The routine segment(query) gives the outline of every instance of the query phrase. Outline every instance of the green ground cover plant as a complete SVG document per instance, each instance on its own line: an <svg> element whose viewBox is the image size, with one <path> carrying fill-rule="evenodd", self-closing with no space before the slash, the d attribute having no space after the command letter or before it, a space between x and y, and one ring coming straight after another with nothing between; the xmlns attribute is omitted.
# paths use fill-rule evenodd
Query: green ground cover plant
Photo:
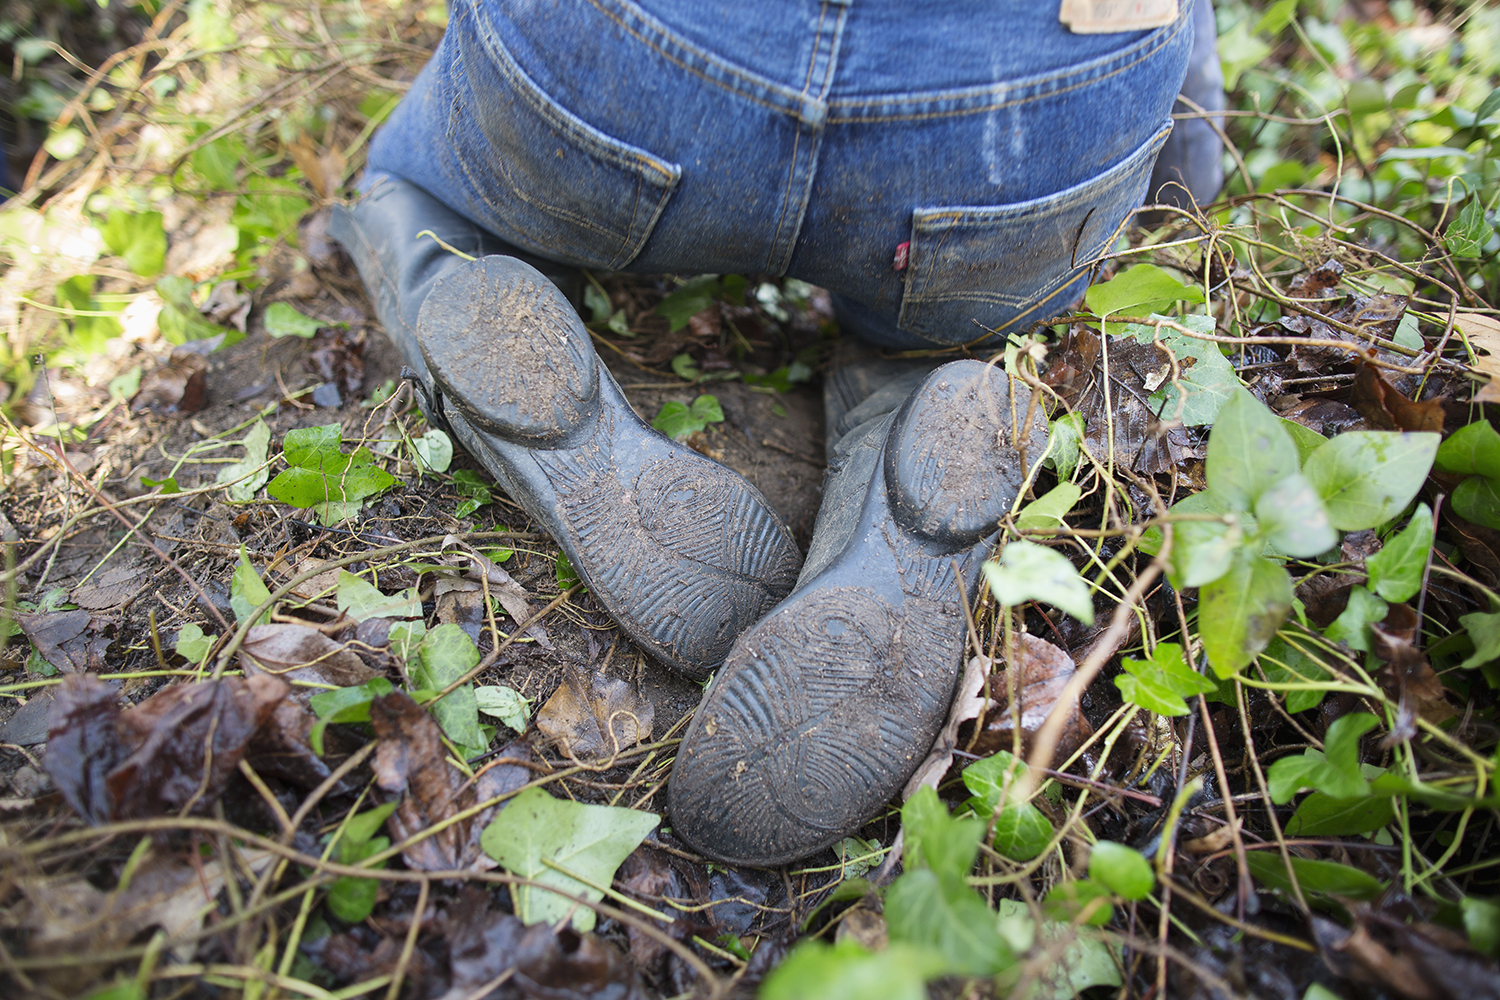
<svg viewBox="0 0 1500 1000"><path fill-rule="evenodd" d="M975 605L951 739L909 795L833 851L775 874L712 865L675 846L662 806L682 718L652 720L641 682L651 668L616 638L564 556L521 524L500 487L465 463L397 381L314 404L317 388L346 381L366 328L358 284L329 247L320 210L348 195L368 143L441 33L442 3L15 0L0 7L19 192L0 206L0 507L4 726L43 697L72 707L48 746L0 739L0 978L15 995L143 1000L195 988L250 997L483 995L553 975L554 995L834 997L1327 996L1484 997L1500 979L1500 794L1500 434L1494 426L1500 370L1500 10L1481 3L1222 0L1216 7L1227 84L1226 187L1214 204L1147 214L1099 261L1082 302L985 356L1037 392L1051 424L1047 451L1001 531ZM659 280L589 274L583 311L603 355L628 359L679 396L645 410L662 432L708 451L723 444L730 387L767 397L779 419L826 363L815 288L758 275L701 275ZM204 370L237 363L267 388L209 427L190 402ZM292 348L327 364L305 389L278 385Z"/></svg>

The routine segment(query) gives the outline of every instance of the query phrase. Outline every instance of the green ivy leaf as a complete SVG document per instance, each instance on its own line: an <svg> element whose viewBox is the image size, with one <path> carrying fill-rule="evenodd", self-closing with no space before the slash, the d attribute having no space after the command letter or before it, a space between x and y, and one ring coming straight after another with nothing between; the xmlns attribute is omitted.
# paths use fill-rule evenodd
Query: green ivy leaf
<svg viewBox="0 0 1500 1000"><path fill-rule="evenodd" d="M1472 198L1460 211L1444 235L1444 242L1452 255L1461 258L1478 258L1484 247L1495 234L1494 228L1487 222L1483 205L1479 198Z"/></svg>
<svg viewBox="0 0 1500 1000"><path fill-rule="evenodd" d="M359 685L323 691L309 697L309 706L321 721L332 723L347 723L368 722L370 717L370 705L375 699L394 692L394 687L390 681L382 677L376 677Z"/></svg>
<svg viewBox="0 0 1500 1000"><path fill-rule="evenodd" d="M1318 491L1327 508L1330 522L1339 531L1356 531L1379 526L1402 511L1421 489L1433 462L1441 436L1435 433L1415 432L1351 431L1337 436L1318 448L1308 459L1303 472Z"/></svg>
<svg viewBox="0 0 1500 1000"><path fill-rule="evenodd" d="M1440 445L1435 456L1435 466L1442 471L1466 475L1475 474L1500 480L1500 435L1488 421L1481 420L1467 425L1455 432Z"/></svg>
<svg viewBox="0 0 1500 1000"><path fill-rule="evenodd" d="M413 672L413 682L418 689L442 690L462 677L479 663L480 655L474 643L458 624L446 623L429 630L418 649L418 666ZM467 756L476 756L487 748L488 741L479 729L477 704L472 684L464 684L430 706L433 715L447 736Z"/></svg>
<svg viewBox="0 0 1500 1000"><path fill-rule="evenodd" d="M1121 950L1095 935L1056 921L1044 921L1038 926L1026 904L1016 900L998 900L999 931L1018 955L1034 948L1049 959L1042 968L1027 968L1023 977L1019 968L1003 971L996 980L997 995L1013 1000L1072 1000L1093 986L1121 986ZM1023 978L1029 979L1030 987L1024 993L1017 990Z"/></svg>
<svg viewBox="0 0 1500 1000"><path fill-rule="evenodd" d="M884 910L891 941L914 945L941 955L944 960L945 971L961 975L984 976L992 975L1014 964L1015 957L999 933L995 916L981 897L960 878L944 878L930 868L920 867L906 872L887 889Z"/></svg>
<svg viewBox="0 0 1500 1000"><path fill-rule="evenodd" d="M1063 881L1052 889L1043 900L1043 910L1052 919L1071 923L1080 922L1089 926L1102 926L1108 923L1112 917L1111 892L1105 885L1091 879Z"/></svg>
<svg viewBox="0 0 1500 1000"><path fill-rule="evenodd" d="M341 569L337 575L336 606L357 623L372 618L412 619L423 617L422 603L415 586L388 597L366 579Z"/></svg>
<svg viewBox="0 0 1500 1000"><path fill-rule="evenodd" d="M1269 486L1255 502L1255 514L1268 542L1283 554L1298 558L1312 558L1332 548L1339 541L1339 534L1333 530L1323 502L1310 482L1301 473L1295 473Z"/></svg>
<svg viewBox="0 0 1500 1000"><path fill-rule="evenodd" d="M269 599L271 595L254 567L250 562L245 547L240 545L240 560L232 576L230 602L237 621L243 622L254 610ZM261 624L269 620L270 609L266 609L254 623Z"/></svg>
<svg viewBox="0 0 1500 1000"><path fill-rule="evenodd" d="M792 951L766 978L759 994L761 1000L803 1000L814 997L824 1000L927 1000L925 982L942 974L947 969L942 955L926 948L895 941L879 952L868 951L851 938L831 944L811 937L801 941Z"/></svg>
<svg viewBox="0 0 1500 1000"><path fill-rule="evenodd" d="M971 763L963 772L963 783L974 797L969 800L970 807L983 819L993 814L1004 798L1005 806L995 818L993 847L1003 855L1016 861L1027 861L1039 855L1051 841L1054 831L1051 823L1034 804L1007 799L1008 790L1014 786L1026 769L1026 765L1009 752L1001 750L991 756Z"/></svg>
<svg viewBox="0 0 1500 1000"><path fill-rule="evenodd" d="M720 403L715 396L704 394L697 397L690 406L674 400L666 402L652 424L653 428L674 439L680 441L704 429L711 423L723 422L724 416Z"/></svg>
<svg viewBox="0 0 1500 1000"><path fill-rule="evenodd" d="M1468 632L1474 646L1474 652L1460 664L1460 668L1469 669L1483 666L1500 658L1500 613L1476 612L1459 617L1460 623Z"/></svg>
<svg viewBox="0 0 1500 1000"><path fill-rule="evenodd" d="M1121 662L1126 675L1113 679L1124 701L1163 715L1176 716L1186 715L1190 711L1184 699L1202 693L1210 693L1216 689L1216 683L1193 670L1185 661L1181 647L1174 643L1158 643L1149 661L1127 658Z"/></svg>
<svg viewBox="0 0 1500 1000"><path fill-rule="evenodd" d="M1336 798L1352 798L1369 796L1371 790L1369 781L1363 774L1358 758L1360 737L1378 724L1376 717L1368 713L1360 712L1342 716L1329 726L1325 739L1325 753L1310 748L1300 757L1286 756L1273 763L1267 773L1269 794L1276 804L1286 804L1302 787L1311 788Z"/></svg>
<svg viewBox="0 0 1500 1000"><path fill-rule="evenodd" d="M1265 672L1267 680L1273 684L1316 683L1328 680L1330 675L1323 667L1278 636L1267 647L1258 658L1261 669ZM1315 690L1293 690L1284 693L1287 712L1295 713L1318 706L1327 692Z"/></svg>
<svg viewBox="0 0 1500 1000"><path fill-rule="evenodd" d="M977 818L955 818L930 786L923 786L903 805L902 814L906 861L910 868L925 866L948 878L962 880L974 865L985 824Z"/></svg>
<svg viewBox="0 0 1500 1000"><path fill-rule="evenodd" d="M215 480L221 484L230 484L228 491L230 501L249 502L269 478L269 469L265 467L269 451L270 429L262 420L257 420L240 443L245 449L245 456L242 460L222 467Z"/></svg>
<svg viewBox="0 0 1500 1000"><path fill-rule="evenodd" d="M1386 542L1381 551L1366 559L1366 567L1369 577L1369 587L1382 598L1393 603L1404 602L1416 594L1420 587L1434 539L1434 525L1431 509L1424 503L1418 505L1407 527Z"/></svg>
<svg viewBox="0 0 1500 1000"><path fill-rule="evenodd" d="M1290 576L1281 565L1262 556L1254 555L1242 548L1238 550L1230 572L1200 589L1198 624L1204 649L1217 676L1223 680L1236 674L1264 649L1286 618L1291 608L1293 592Z"/></svg>
<svg viewBox="0 0 1500 1000"><path fill-rule="evenodd" d="M1350 591L1347 606L1337 619L1325 629L1325 636L1332 641L1344 641L1353 649L1369 652L1371 648L1369 626L1383 620L1389 611L1387 603L1371 593L1362 586L1354 586Z"/></svg>
<svg viewBox="0 0 1500 1000"><path fill-rule="evenodd" d="M1088 871L1090 878L1102 884L1126 900L1138 900L1146 898L1154 886L1155 880L1151 865L1141 853L1125 845L1105 840L1095 844L1090 854Z"/></svg>
<svg viewBox="0 0 1500 1000"><path fill-rule="evenodd" d="M691 318L711 306L720 291L718 276L710 274L693 277L664 298L656 307L655 313L668 319L671 333L685 327Z"/></svg>
<svg viewBox="0 0 1500 1000"><path fill-rule="evenodd" d="M1463 480L1455 489L1451 499L1451 507L1464 519L1476 524L1500 530L1500 482L1487 476L1474 475Z"/></svg>
<svg viewBox="0 0 1500 1000"><path fill-rule="evenodd" d="M481 713L499 720L515 732L520 733L525 731L530 713L530 706L528 701L514 689L503 685L489 685L475 688L474 692L478 708Z"/></svg>
<svg viewBox="0 0 1500 1000"><path fill-rule="evenodd" d="M1464 925L1472 946L1482 954L1500 958L1500 904L1495 901L1466 896L1459 901Z"/></svg>
<svg viewBox="0 0 1500 1000"><path fill-rule="evenodd" d="M1067 480L1074 476L1081 454L1081 447L1085 430L1085 421L1083 415L1076 413L1066 413L1050 424L1047 461L1056 471L1060 479Z"/></svg>
<svg viewBox="0 0 1500 1000"><path fill-rule="evenodd" d="M1327 898L1334 897L1368 900L1378 897L1385 889L1382 883L1364 871L1343 864L1292 857L1290 861L1298 882L1304 892ZM1290 893L1291 883L1282 858L1277 851L1252 851L1247 854L1247 862L1253 876L1265 886Z"/></svg>
<svg viewBox="0 0 1500 1000"><path fill-rule="evenodd" d="M202 663L217 639L214 635L206 635L198 624L189 623L178 632L174 647L176 652L190 662L195 664Z"/></svg>
<svg viewBox="0 0 1500 1000"><path fill-rule="evenodd" d="M1021 531L1054 531L1063 525L1063 519L1078 501L1082 494L1081 488L1072 482L1063 481L1051 490L1022 508L1016 517L1016 528Z"/></svg>
<svg viewBox="0 0 1500 1000"><path fill-rule="evenodd" d="M1389 824L1395 818L1395 808L1390 797L1370 797L1338 798L1317 790L1304 798L1285 827L1287 836L1302 837L1345 836L1369 834Z"/></svg>
<svg viewBox="0 0 1500 1000"><path fill-rule="evenodd" d="M1282 428L1292 440L1297 450L1299 463L1305 463L1306 459L1320 446L1325 443L1328 439L1314 430L1296 422L1282 418Z"/></svg>
<svg viewBox="0 0 1500 1000"><path fill-rule="evenodd" d="M308 339L314 337L318 330L326 324L319 320L304 314L286 302L277 302L269 305L264 312L263 321L267 334L276 338L292 336Z"/></svg>
<svg viewBox="0 0 1500 1000"><path fill-rule="evenodd" d="M1003 605L1012 606L1034 600L1053 605L1087 625L1093 623L1093 607L1089 587L1066 557L1047 547L1023 540L1006 543L999 561L988 561L983 564L983 571L995 599Z"/></svg>
<svg viewBox="0 0 1500 1000"><path fill-rule="evenodd" d="M105 222L98 227L105 244L111 253L121 258L133 272L143 277L154 277L162 272L168 245L162 213L154 211L132 213L117 209L111 209Z"/></svg>
<svg viewBox="0 0 1500 1000"><path fill-rule="evenodd" d="M1298 472L1298 457L1296 447L1282 426L1282 421L1246 391L1238 391L1222 406L1209 438L1206 459L1206 475L1210 490L1222 497L1227 504L1237 509L1250 510L1262 493L1275 484Z"/></svg>
<svg viewBox="0 0 1500 1000"><path fill-rule="evenodd" d="M603 892L593 887L610 885L619 866L660 822L656 815L636 810L557 800L541 788L523 789L481 834L481 847L512 874L548 885L592 901L603 899ZM594 911L534 885L515 885L511 889L516 914L527 924L554 923L572 913L573 927L582 933L592 929L596 920ZM558 866L588 881L579 881L558 870Z"/></svg>
<svg viewBox="0 0 1500 1000"><path fill-rule="evenodd" d="M1109 281L1091 286L1085 293L1085 301L1090 311L1101 318L1119 314L1147 315L1162 312L1176 301L1203 302L1203 293L1201 288L1184 284L1165 270L1150 264L1137 264L1116 275ZM1107 330L1112 334L1118 330Z"/></svg>
<svg viewBox="0 0 1500 1000"><path fill-rule="evenodd" d="M1168 379L1148 399L1152 410L1168 420L1180 420L1185 426L1199 426L1214 423L1221 408L1241 386L1231 364L1214 341L1191 337L1170 328L1159 329L1141 324L1126 324L1123 331L1143 343L1158 341L1177 358L1179 375L1175 381ZM1201 333L1214 334L1215 320L1210 315L1192 314L1181 318L1180 324Z"/></svg>
<svg viewBox="0 0 1500 1000"><path fill-rule="evenodd" d="M1235 554L1243 544L1244 532L1237 516L1230 514L1228 518L1231 523L1220 521L1179 520L1173 521L1173 543L1168 570L1169 580L1175 588L1200 587L1219 579L1232 567ZM1193 496L1212 497L1212 492L1205 491Z"/></svg>
<svg viewBox="0 0 1500 1000"><path fill-rule="evenodd" d="M438 473L446 472L452 461L454 453L453 444L446 433L436 428L432 428L411 442L419 463L419 473L433 472Z"/></svg>
<svg viewBox="0 0 1500 1000"><path fill-rule="evenodd" d="M493 498L488 486L478 473L468 470L456 470L452 474L457 492L461 499L455 511L456 517L466 517L473 513L480 507L492 502Z"/></svg>

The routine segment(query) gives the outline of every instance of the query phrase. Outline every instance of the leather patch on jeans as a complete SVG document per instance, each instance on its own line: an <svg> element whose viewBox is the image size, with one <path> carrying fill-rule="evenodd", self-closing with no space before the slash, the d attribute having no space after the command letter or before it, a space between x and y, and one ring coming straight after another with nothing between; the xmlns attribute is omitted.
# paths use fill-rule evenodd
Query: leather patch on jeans
<svg viewBox="0 0 1500 1000"><path fill-rule="evenodd" d="M1179 0L1062 0L1058 19L1076 34L1099 34L1153 29L1173 23L1179 15Z"/></svg>

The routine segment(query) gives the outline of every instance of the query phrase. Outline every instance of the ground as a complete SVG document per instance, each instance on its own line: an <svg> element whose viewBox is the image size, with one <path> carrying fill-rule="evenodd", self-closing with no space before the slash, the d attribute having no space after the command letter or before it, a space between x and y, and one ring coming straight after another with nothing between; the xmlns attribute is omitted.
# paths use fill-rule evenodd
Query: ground
<svg viewBox="0 0 1500 1000"><path fill-rule="evenodd" d="M623 640L543 531L421 417L352 265L326 234L330 205L349 198L367 143L441 33L443 4L12 1L0 5L4 140L20 195L0 207L0 329L4 329L0 499L6 611L0 622L0 977L5 995L129 999L187 996L620 997L1232 997L1482 999L1500 991L1500 892L1493 843L1500 814L1500 444L1493 377L1499 375L1500 13L1484 4L1317 0L1218 4L1220 58L1230 93L1224 194L1212 205L1146 213L1093 269L1092 288L1065 316L1020 333L992 358L1046 402L1049 451L1002 530L973 609L970 656L946 733L906 794L833 850L776 871L713 864L675 840L663 807L676 744L702 692ZM807 548L824 478L821 381L842 344L822 290L766 276L592 274L580 305L596 346L639 414L754 482Z"/></svg>

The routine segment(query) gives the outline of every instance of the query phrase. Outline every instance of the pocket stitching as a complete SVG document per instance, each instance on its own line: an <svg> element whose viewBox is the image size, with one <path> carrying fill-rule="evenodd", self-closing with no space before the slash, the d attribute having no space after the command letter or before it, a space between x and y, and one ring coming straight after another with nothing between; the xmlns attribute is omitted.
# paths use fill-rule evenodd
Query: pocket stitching
<svg viewBox="0 0 1500 1000"><path fill-rule="evenodd" d="M1072 187L1038 198L1002 206L944 206L914 209L912 225L912 267L903 296L897 323L905 330L914 307L956 301L968 301L1004 306L1034 306L1002 325L1008 327L1085 273L1082 268L1069 267L1045 284L1029 291L1023 296L1008 295L1004 290L986 289L926 290L937 276L933 267L923 267L916 258L936 259L947 236L961 230L982 228L1000 223L1015 222L1076 207L1100 187L1106 187L1141 167L1143 161L1157 154L1171 131L1170 122L1113 167ZM1118 225L1078 259L1090 260L1118 234ZM936 241L932 247L921 245L923 235Z"/></svg>

